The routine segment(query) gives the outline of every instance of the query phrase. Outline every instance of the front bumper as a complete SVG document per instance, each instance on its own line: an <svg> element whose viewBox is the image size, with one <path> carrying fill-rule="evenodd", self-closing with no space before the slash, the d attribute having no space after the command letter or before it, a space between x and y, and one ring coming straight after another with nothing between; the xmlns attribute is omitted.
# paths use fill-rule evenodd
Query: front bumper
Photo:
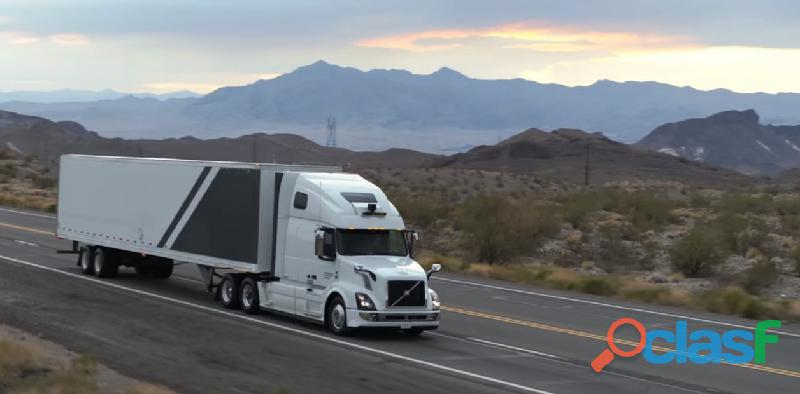
<svg viewBox="0 0 800 394"><path fill-rule="evenodd" d="M439 311L421 310L364 311L355 309L347 309L347 320L348 326L353 328L360 327L377 327L406 329L411 328L423 328L432 330L438 328L440 313Z"/></svg>

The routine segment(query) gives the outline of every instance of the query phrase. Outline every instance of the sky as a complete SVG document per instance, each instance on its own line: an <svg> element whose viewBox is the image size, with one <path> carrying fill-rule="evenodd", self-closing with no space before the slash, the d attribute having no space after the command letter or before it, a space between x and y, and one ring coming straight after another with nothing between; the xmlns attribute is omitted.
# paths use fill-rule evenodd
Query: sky
<svg viewBox="0 0 800 394"><path fill-rule="evenodd" d="M495 79L519 78L574 86L591 84L600 79L619 81L655 81L704 89L725 88L741 92L800 92L800 3L794 0L659 0L513 0L296 1L70 0L60 1L0 0L0 90L113 89L120 91L162 93L184 89L205 93L222 86L241 85L275 77L319 60L365 70L377 68L402 69L425 74L447 66L474 78Z"/></svg>

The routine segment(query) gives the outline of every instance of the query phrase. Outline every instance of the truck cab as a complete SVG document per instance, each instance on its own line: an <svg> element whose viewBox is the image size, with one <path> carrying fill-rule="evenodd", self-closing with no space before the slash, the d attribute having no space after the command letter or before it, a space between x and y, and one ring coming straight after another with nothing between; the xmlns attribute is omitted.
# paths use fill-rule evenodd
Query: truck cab
<svg viewBox="0 0 800 394"><path fill-rule="evenodd" d="M398 211L379 188L358 175L345 173L285 173L280 198L282 211L278 212L278 227L285 228L284 240L276 242L275 280L259 282L260 306L323 322L336 334L344 335L359 327L399 328L411 335L438 328L439 322L439 296L429 287L429 276L438 266L427 273L414 259L413 248L418 235L406 227Z"/></svg>

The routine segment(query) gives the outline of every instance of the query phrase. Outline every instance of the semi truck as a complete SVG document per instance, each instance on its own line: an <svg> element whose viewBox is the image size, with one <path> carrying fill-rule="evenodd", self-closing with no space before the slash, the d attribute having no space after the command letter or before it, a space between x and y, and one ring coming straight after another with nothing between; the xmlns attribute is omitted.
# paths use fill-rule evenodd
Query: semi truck
<svg viewBox="0 0 800 394"><path fill-rule="evenodd" d="M117 276L120 267L133 267L138 275L151 278L170 278L174 265L189 263L197 265L206 288L224 307L252 314L267 310L319 322L338 335L347 335L359 328L392 328L413 335L439 328L439 296L429 285L430 275L442 268L436 264L426 271L413 259L417 233L405 227L402 217L380 188L356 174L343 172L338 167L78 155L63 155L60 160L56 236L71 241L82 273L108 279Z"/></svg>

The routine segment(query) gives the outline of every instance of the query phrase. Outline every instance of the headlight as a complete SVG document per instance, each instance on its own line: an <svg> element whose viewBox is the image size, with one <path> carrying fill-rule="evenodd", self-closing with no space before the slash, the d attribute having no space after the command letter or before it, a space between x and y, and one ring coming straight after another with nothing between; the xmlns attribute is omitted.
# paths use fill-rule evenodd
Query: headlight
<svg viewBox="0 0 800 394"><path fill-rule="evenodd" d="M429 290L429 291L432 303L433 310L439 310L440 306L440 300L438 295L434 290L430 289Z"/></svg>
<svg viewBox="0 0 800 394"><path fill-rule="evenodd" d="M355 293L357 307L361 310L376 310L375 305L369 296L363 293Z"/></svg>

